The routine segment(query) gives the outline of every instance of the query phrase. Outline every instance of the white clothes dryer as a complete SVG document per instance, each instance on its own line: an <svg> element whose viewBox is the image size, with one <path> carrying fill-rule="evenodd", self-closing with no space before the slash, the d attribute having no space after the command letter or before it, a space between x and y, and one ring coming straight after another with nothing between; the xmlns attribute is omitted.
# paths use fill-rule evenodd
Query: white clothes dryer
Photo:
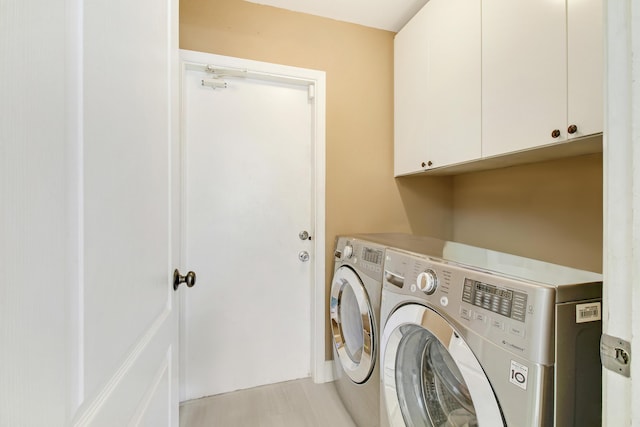
<svg viewBox="0 0 640 427"><path fill-rule="evenodd" d="M598 274L445 241L441 252L425 255L391 249L386 250L381 307L381 425L394 427L415 426L479 426L484 427L601 426L601 370L599 358L599 343L601 332L602 277Z"/></svg>

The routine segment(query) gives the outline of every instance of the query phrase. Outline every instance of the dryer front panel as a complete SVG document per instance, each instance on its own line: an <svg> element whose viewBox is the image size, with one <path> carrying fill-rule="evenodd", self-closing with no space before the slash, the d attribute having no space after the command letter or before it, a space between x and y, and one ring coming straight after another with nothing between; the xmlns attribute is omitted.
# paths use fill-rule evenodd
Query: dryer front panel
<svg viewBox="0 0 640 427"><path fill-rule="evenodd" d="M382 390L387 412L391 426L458 426L505 426L503 415L490 383L478 361L467 344L444 318L431 309L418 304L407 304L397 309L389 318L385 326L381 344L382 364Z"/></svg>
<svg viewBox="0 0 640 427"><path fill-rule="evenodd" d="M352 381L359 384L367 381L373 370L375 362L375 337L376 329L371 302L362 280L350 267L342 266L335 271L331 289L330 310L330 319L334 345L339 359L344 371Z"/></svg>

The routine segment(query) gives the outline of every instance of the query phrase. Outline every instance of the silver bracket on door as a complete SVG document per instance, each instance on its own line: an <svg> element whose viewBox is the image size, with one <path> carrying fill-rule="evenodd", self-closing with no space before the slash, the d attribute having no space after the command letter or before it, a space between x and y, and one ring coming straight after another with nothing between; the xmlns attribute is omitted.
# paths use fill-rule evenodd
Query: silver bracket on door
<svg viewBox="0 0 640 427"><path fill-rule="evenodd" d="M600 347L600 354L602 366L607 369L620 374L626 377L630 377L631 347L629 342L619 338L604 334L601 336Z"/></svg>

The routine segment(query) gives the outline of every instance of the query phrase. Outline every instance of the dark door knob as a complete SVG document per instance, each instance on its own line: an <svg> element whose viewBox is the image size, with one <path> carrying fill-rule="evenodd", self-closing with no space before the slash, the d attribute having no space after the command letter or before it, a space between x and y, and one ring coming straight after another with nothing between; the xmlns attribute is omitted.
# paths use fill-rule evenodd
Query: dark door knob
<svg viewBox="0 0 640 427"><path fill-rule="evenodd" d="M552 138L558 138L560 135L560 130L556 129L554 130L553 130L551 134Z"/></svg>
<svg viewBox="0 0 640 427"><path fill-rule="evenodd" d="M568 127L568 132L569 134L573 134L577 132L577 126L573 124Z"/></svg>
<svg viewBox="0 0 640 427"><path fill-rule="evenodd" d="M194 286L196 282L196 275L193 271L189 271L185 276L181 275L178 269L175 269L173 276L173 287L175 292L181 283L185 283L189 288Z"/></svg>

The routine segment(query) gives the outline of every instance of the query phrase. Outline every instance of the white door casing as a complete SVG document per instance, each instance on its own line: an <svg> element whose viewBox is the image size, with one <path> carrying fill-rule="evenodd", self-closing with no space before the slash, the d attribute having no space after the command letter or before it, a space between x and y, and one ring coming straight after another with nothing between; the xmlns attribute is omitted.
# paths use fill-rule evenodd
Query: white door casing
<svg viewBox="0 0 640 427"><path fill-rule="evenodd" d="M613 371L603 369L603 426L640 426L640 414L637 404L640 399L640 382L632 379L640 370L640 340L640 318L637 314L640 303L640 269L639 233L640 225L638 189L640 184L640 87L640 11L635 0L604 0L605 53L604 102L605 106L603 148L604 202L603 295L603 333L631 342L631 377L627 378Z"/></svg>
<svg viewBox="0 0 640 427"><path fill-rule="evenodd" d="M188 399L311 375L317 382L324 380L324 73L315 71L188 51L182 51L182 115L184 267L197 272L198 284L182 294L181 339L181 400ZM226 82L227 88L202 86L201 81L217 77L219 85ZM300 251L310 252L310 262L302 262L297 258ZM310 232L311 240L301 241L297 234L303 230ZM215 74L205 72L207 65L217 69Z"/></svg>
<svg viewBox="0 0 640 427"><path fill-rule="evenodd" d="M170 280L171 265L178 253L172 249L171 223L173 218L172 152L177 146L177 0L97 3L78 0L59 1L1 2L2 38L10 46L0 68L2 80L2 160L2 275L15 278L0 299L2 381L0 387L0 426L124 425L177 426L177 315Z"/></svg>

